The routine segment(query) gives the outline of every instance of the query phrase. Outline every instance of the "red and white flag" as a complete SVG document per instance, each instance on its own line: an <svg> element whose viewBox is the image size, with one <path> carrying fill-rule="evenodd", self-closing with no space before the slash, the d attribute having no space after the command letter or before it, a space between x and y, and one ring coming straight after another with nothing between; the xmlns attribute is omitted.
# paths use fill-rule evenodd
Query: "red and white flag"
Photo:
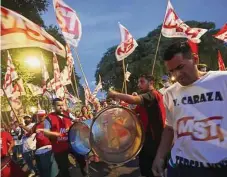
<svg viewBox="0 0 227 177"><path fill-rule="evenodd" d="M7 96L7 97L11 97L12 96L13 88L12 81L13 81L18 78L17 71L16 73L15 66L13 64L12 59L8 51L7 52L8 57L7 60L7 67L6 71L5 76L3 87L4 90Z"/></svg>
<svg viewBox="0 0 227 177"><path fill-rule="evenodd" d="M222 40L225 42L227 42L227 22L220 30L217 34L213 35L215 38Z"/></svg>
<svg viewBox="0 0 227 177"><path fill-rule="evenodd" d="M93 97L89 88L85 85L84 87L83 85L84 89L85 101L85 105L88 105L89 102L92 102L92 97Z"/></svg>
<svg viewBox="0 0 227 177"><path fill-rule="evenodd" d="M162 28L162 35L168 38L174 38L176 37L187 38L193 42L196 43L200 43L200 38L203 34L207 32L207 29L197 28L191 28L182 21L178 16L174 10L172 5L169 0L168 3L164 20Z"/></svg>
<svg viewBox="0 0 227 177"><path fill-rule="evenodd" d="M53 53L53 62L54 76L54 80L55 88L56 96L60 98L64 98L64 88L61 82L61 75L58 63L57 57L55 53Z"/></svg>
<svg viewBox="0 0 227 177"><path fill-rule="evenodd" d="M120 61L124 59L130 55L135 49L138 45L136 41L125 27L119 23L120 32L121 36L121 44L119 45L118 46L115 52L115 55L117 59L117 61Z"/></svg>
<svg viewBox="0 0 227 177"><path fill-rule="evenodd" d="M39 47L46 50L57 53L58 54L64 57L65 57L66 52L64 46L56 40L42 28L36 24L29 20L23 16L11 10L1 6L1 50L9 49L12 48L33 47Z"/></svg>
<svg viewBox="0 0 227 177"><path fill-rule="evenodd" d="M219 70L221 71L225 71L226 70L225 65L222 58L220 51L218 49L218 62Z"/></svg>
<svg viewBox="0 0 227 177"><path fill-rule="evenodd" d="M56 14L57 20L60 27L62 31L64 37L67 42L75 47L77 47L79 42L81 38L82 32L82 28L81 23L78 17L76 12L63 1L61 0L53 0L53 3Z"/></svg>
<svg viewBox="0 0 227 177"><path fill-rule="evenodd" d="M15 83L13 88L12 97L16 98L23 95L26 95L25 89L24 88L23 81L20 77L19 81L18 79L16 83Z"/></svg>

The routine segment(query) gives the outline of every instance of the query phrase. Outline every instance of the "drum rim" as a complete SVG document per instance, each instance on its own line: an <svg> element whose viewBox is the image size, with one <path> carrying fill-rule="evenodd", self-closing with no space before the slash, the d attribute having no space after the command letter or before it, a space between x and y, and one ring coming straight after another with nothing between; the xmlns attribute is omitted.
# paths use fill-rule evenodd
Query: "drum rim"
<svg viewBox="0 0 227 177"><path fill-rule="evenodd" d="M79 123L84 124L90 131L91 132L91 127L89 128L90 127L86 124L82 122L84 121L79 121L81 122L74 122L70 127L68 133L68 141L70 146L70 150L71 149L75 152L81 155L88 155L92 150L90 142L90 136L89 139L89 143L90 145L89 152L85 154L82 154L77 152L73 149L71 144L70 141L70 133L69 133L74 124ZM91 134L91 133L89 133L89 137Z"/></svg>
<svg viewBox="0 0 227 177"><path fill-rule="evenodd" d="M138 155L142 148L144 144L145 138L145 133L143 125L141 120L134 111L126 107L119 105L111 105L100 111L98 113L92 120L91 126L90 129L90 136L89 140L91 147L91 152L92 150L95 154L96 153L94 149L93 150L94 144L92 130L93 125L95 121L98 117L101 114L105 111L112 108L120 108L125 109L131 113L135 115L136 115L139 126L140 125L142 133L141 136L141 142L136 153L130 158L129 159L122 162L118 163L111 162L101 158L101 160L109 164L124 164L130 161L136 157Z"/></svg>

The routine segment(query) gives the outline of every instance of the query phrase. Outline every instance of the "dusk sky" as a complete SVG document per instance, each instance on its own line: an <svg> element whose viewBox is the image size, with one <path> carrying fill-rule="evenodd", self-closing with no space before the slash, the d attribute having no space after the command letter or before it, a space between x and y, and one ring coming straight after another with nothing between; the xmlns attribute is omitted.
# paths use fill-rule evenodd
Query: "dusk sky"
<svg viewBox="0 0 227 177"><path fill-rule="evenodd" d="M136 39L143 37L162 23L165 13L167 4L167 0L94 0L64 0L64 2L73 8L78 13L82 26L82 37L78 47L78 51L84 71L87 77L90 86L93 91L95 80L94 75L96 70L96 66L101 59L103 55L107 50L109 48L120 43L120 36L118 22L125 26ZM178 16L184 21L190 20L203 21L211 21L216 23L216 27L220 28L222 26L227 22L227 0L172 0L171 2ZM57 25L55 14L53 7L52 1L51 1L47 12L43 16L46 25L52 24ZM81 73L76 65L77 72L81 77ZM81 83L84 84L83 78L81 78Z"/></svg>

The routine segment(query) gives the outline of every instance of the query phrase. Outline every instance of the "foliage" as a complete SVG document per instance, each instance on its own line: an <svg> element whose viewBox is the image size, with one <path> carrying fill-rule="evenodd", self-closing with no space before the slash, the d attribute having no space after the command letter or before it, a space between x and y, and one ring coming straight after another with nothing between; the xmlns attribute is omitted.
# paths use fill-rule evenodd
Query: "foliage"
<svg viewBox="0 0 227 177"><path fill-rule="evenodd" d="M142 73L146 73L151 72L153 63L158 40L160 33L161 29L161 25L160 25L146 36L137 40L138 46L134 52L124 61L128 64L128 71L132 73L130 77L130 82L127 83L129 94L137 90L137 79ZM187 24L191 27L197 27L209 29L210 30L201 37L202 42L198 45L199 49L200 63L206 63L210 69L214 70L218 70L217 57L217 48L221 51L224 61L227 66L227 46L222 44L223 42L211 36L219 30L215 28L215 24L212 22L206 22L188 21ZM111 87L113 87L120 92L122 88L123 78L122 62L118 62L115 57L115 51L117 46L112 46L114 47L109 48L102 58L97 67L95 75L97 82L99 73L102 77L103 84L103 88L106 92ZM157 60L155 66L154 75L158 82L163 74L167 74L165 70L163 60L162 62L162 57L165 50L169 45L179 40L185 40L187 39L173 38L166 38L162 36L157 56Z"/></svg>
<svg viewBox="0 0 227 177"><path fill-rule="evenodd" d="M37 24L41 26L44 26L44 22L41 17L41 14L46 11L49 4L48 0L3 0L1 3L2 6L10 9L19 13L32 21Z"/></svg>

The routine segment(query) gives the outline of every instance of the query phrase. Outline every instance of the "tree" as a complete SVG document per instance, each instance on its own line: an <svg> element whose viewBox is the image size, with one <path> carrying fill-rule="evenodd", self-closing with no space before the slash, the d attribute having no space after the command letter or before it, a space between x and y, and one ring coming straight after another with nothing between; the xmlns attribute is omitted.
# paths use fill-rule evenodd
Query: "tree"
<svg viewBox="0 0 227 177"><path fill-rule="evenodd" d="M10 9L17 12L22 15L29 19L35 23L39 25L44 27L44 22L41 17L41 14L46 11L49 4L48 0L3 0L1 3L2 6Z"/></svg>
<svg viewBox="0 0 227 177"><path fill-rule="evenodd" d="M137 90L137 80L140 74L144 73L151 72L157 44L161 29L161 25L160 25L146 36L137 40L138 46L134 52L129 57L124 60L129 65L128 70L132 73L130 77L130 82L127 83L129 94ZM203 35L201 39L203 41L198 45L199 51L200 63L206 63L210 69L214 70L218 70L217 57L217 48L221 51L224 61L227 66L227 46L222 44L223 42L211 36L219 30L215 28L215 23L211 22L206 22L188 21L187 23L190 27L194 27L205 28L209 31ZM115 87L116 90L121 91L122 88L123 78L122 62L118 62L115 57L115 51L117 46L112 46L114 47L109 48L102 58L97 67L95 75L97 83L99 78L98 76L101 75L103 83L103 88L106 92L111 87ZM162 60L163 54L166 48L171 44L177 41L187 39L173 38L166 38L162 36L161 39L156 62L155 66L154 75L158 82L163 74L167 74L165 70L163 61Z"/></svg>

